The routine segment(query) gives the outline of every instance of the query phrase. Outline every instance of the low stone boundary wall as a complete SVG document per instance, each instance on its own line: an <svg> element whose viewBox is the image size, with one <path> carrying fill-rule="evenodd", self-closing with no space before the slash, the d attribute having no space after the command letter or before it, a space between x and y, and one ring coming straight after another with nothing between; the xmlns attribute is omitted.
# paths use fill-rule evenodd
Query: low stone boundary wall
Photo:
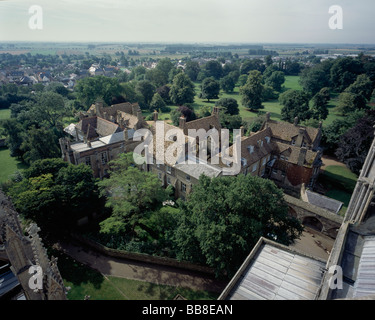
<svg viewBox="0 0 375 320"><path fill-rule="evenodd" d="M190 271L193 271L207 274L214 275L214 270L210 267L199 265L185 261L181 261L171 258L154 256L146 254L129 252L128 251L112 249L105 246L95 241L83 236L75 234L72 234L72 237L78 241L84 244L105 255L110 256L115 258L126 259L142 262L160 265L174 267Z"/></svg>

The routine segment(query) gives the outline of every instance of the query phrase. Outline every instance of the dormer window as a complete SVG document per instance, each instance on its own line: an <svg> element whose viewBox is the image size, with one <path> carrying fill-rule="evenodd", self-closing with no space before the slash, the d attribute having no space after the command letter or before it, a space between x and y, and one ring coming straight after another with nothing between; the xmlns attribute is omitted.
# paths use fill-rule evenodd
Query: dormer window
<svg viewBox="0 0 375 320"><path fill-rule="evenodd" d="M296 140L294 139L293 138L291 144L294 146L296 144Z"/></svg>
<svg viewBox="0 0 375 320"><path fill-rule="evenodd" d="M247 148L250 154L252 154L254 151L254 146L248 146Z"/></svg>
<svg viewBox="0 0 375 320"><path fill-rule="evenodd" d="M268 144L270 143L271 138L267 136L266 135L265 139Z"/></svg>
<svg viewBox="0 0 375 320"><path fill-rule="evenodd" d="M241 158L241 164L244 168L247 164L247 160L245 158Z"/></svg>

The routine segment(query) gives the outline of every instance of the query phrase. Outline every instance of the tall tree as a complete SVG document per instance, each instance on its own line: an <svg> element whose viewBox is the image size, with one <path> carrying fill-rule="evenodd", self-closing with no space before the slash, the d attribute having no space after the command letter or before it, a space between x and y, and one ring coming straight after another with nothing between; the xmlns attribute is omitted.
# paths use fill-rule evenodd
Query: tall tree
<svg viewBox="0 0 375 320"><path fill-rule="evenodd" d="M266 79L265 83L270 86L275 90L279 92L281 91L281 88L285 81L285 77L284 72L280 71L275 71Z"/></svg>
<svg viewBox="0 0 375 320"><path fill-rule="evenodd" d="M112 167L110 171L110 177L99 182L99 186L101 191L101 195L106 197L106 206L112 209L112 213L109 218L100 223L102 233L122 234L129 233L136 235L136 226L141 226L142 220L148 216L151 212L162 206L162 202L168 198L166 192L161 186L160 181L156 175L150 172L142 171L134 165L132 153L120 154L119 159L113 160L110 164Z"/></svg>
<svg viewBox="0 0 375 320"><path fill-rule="evenodd" d="M329 113L328 108L328 101L330 100L330 96L329 89L327 88L322 88L312 99L312 107L311 105L312 118L318 120L325 120L327 117Z"/></svg>
<svg viewBox="0 0 375 320"><path fill-rule="evenodd" d="M209 101L211 99L217 99L220 92L220 83L213 78L214 77L210 77L203 80L201 86L201 98L206 99Z"/></svg>
<svg viewBox="0 0 375 320"><path fill-rule="evenodd" d="M226 76L220 79L220 85L221 89L225 91L227 93L233 92L233 91L235 87L235 79L233 76L229 75Z"/></svg>
<svg viewBox="0 0 375 320"><path fill-rule="evenodd" d="M136 92L137 92L143 96L144 101L145 105L144 107L150 108L150 104L155 92L155 87L150 81L146 80L142 80L137 83L135 88Z"/></svg>
<svg viewBox="0 0 375 320"><path fill-rule="evenodd" d="M296 90L288 90L280 95L279 100L280 104L284 106L281 111L281 115L282 119L289 122L293 122L296 116L301 121L306 120L311 117L311 113L309 109L309 96L305 92Z"/></svg>
<svg viewBox="0 0 375 320"><path fill-rule="evenodd" d="M252 70L254 71L250 71L249 75L246 82L244 86L240 87L240 92L242 105L251 109L252 110L256 110L264 108L262 104L262 95L264 88L262 81L262 76L260 71Z"/></svg>
<svg viewBox="0 0 375 320"><path fill-rule="evenodd" d="M172 102L178 105L182 105L188 103L192 103L194 102L195 90L194 85L190 79L187 75L183 73L179 73L174 77L170 92L170 97Z"/></svg>
<svg viewBox="0 0 375 320"><path fill-rule="evenodd" d="M244 260L261 236L275 238L280 242L288 245L299 236L303 228L298 220L290 216L281 190L276 187L273 182L257 177L240 175L235 177L223 177L211 179L203 175L185 203L180 202L181 212L175 236L178 258L203 263L215 268L217 277L226 272L229 277L234 275Z"/></svg>
<svg viewBox="0 0 375 320"><path fill-rule="evenodd" d="M238 101L232 98L222 98L216 102L215 105L216 106L221 107L225 113L232 115L235 115L239 114L239 107L237 102Z"/></svg>
<svg viewBox="0 0 375 320"><path fill-rule="evenodd" d="M186 61L185 72L189 77L192 81L197 81L197 78L199 73L201 69L198 62L197 61L189 60L187 62Z"/></svg>
<svg viewBox="0 0 375 320"><path fill-rule="evenodd" d="M206 77L212 77L218 80L222 77L223 71L223 70L222 66L220 62L216 60L209 60L204 66L204 72Z"/></svg>
<svg viewBox="0 0 375 320"><path fill-rule="evenodd" d="M340 161L344 162L351 171L359 175L361 169L364 163L369 149L371 145L374 138L375 110L370 110L366 112L365 117L360 118L355 125L339 138L338 147L335 154Z"/></svg>
<svg viewBox="0 0 375 320"><path fill-rule="evenodd" d="M87 107L91 106L98 98L102 98L107 105L110 105L113 97L121 95L122 91L122 88L117 78L111 78L103 76L96 76L94 77L89 77L78 80L76 85L74 89L80 102Z"/></svg>

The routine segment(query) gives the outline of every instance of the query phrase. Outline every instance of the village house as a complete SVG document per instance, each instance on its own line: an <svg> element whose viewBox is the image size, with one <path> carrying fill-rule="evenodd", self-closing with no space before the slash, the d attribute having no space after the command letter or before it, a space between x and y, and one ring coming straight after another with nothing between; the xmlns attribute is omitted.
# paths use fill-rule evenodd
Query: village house
<svg viewBox="0 0 375 320"><path fill-rule="evenodd" d="M144 120L138 104L124 103L109 107L103 107L103 103L97 102L85 114L81 114L81 121L77 124L71 124L64 130L70 137L60 139L60 146L64 160L77 165L82 163L91 166L94 176L100 178L107 176L109 167L108 162L116 158L121 153L133 151L139 142L133 140L133 135L135 130L148 126Z"/></svg>
<svg viewBox="0 0 375 320"><path fill-rule="evenodd" d="M60 143L63 156L65 160L75 164L84 163L91 166L96 177L105 177L108 172L108 162L113 159L121 152L132 152L140 142L132 140L135 130L143 128L150 130L153 135L153 142L154 148L151 152L155 161L143 166L144 170L154 172L158 177L165 188L171 184L174 188L176 197L185 198L198 181L200 175L204 174L209 177L217 177L223 175L224 163L210 164L210 157L212 152L220 154L221 149L211 150L210 136L207 140L207 161L198 158L199 153L200 141L196 139L196 154L192 156L188 152L188 145L190 140L188 135L190 130L197 130L202 129L207 132L212 129L221 130L219 114L219 108L214 108L211 116L187 122L184 117L180 117L178 127L163 121L164 131L162 144L165 151L174 141L165 141L165 135L170 129L182 130L185 140L183 157L174 164L170 165L164 161L160 163L156 163L157 153L156 146L160 144L155 140L160 138L156 133L156 126L158 119L158 112L154 111L154 120L148 123L144 119L138 104L123 103L104 108L102 103L97 102L84 114L78 124L72 124L64 130L71 135L71 139L61 139ZM241 174L257 176L273 180L277 185L289 193L298 194L303 184L312 189L318 176L322 164L319 146L321 135L321 128L314 128L299 126L297 121L293 124L271 120L268 113L266 119L260 131L244 136L242 129L241 144ZM229 149L229 154L233 153L233 145Z"/></svg>

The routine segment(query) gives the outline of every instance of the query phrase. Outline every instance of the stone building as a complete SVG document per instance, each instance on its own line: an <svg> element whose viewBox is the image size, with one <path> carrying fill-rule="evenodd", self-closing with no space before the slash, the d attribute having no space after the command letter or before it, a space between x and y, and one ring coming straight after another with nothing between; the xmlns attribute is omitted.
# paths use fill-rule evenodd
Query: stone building
<svg viewBox="0 0 375 320"><path fill-rule="evenodd" d="M84 163L91 166L95 176L101 178L106 176L108 171L108 162L116 157L119 153L133 151L139 143L132 138L135 131L142 128L149 129L153 135L154 140L152 153L154 158L158 158L158 146L163 146L165 151L174 141L164 136L169 130L179 131L185 137L184 156L177 161L176 165L168 166L164 158L161 164L154 163L143 166L145 170L152 171L156 173L164 186L173 185L176 191L176 196L184 196L192 190L192 186L198 181L200 173L212 177L220 176L226 165L222 163L210 165L210 158L213 153L220 154L221 130L219 114L219 108L214 107L211 116L187 122L184 117L179 118L179 127L163 122L164 134L160 138L156 132L158 113L154 111L154 121L148 124L144 120L138 104L123 103L105 107L98 101L84 114L78 124L71 124L65 131L70 134L71 139L60 139L60 145L64 160L76 164ZM319 146L321 135L321 129L299 126L296 122L292 124L270 120L269 112L265 121L260 131L241 138L241 173L254 175L271 179L279 186L290 192L298 194L302 184L313 188L322 164ZM196 156L188 160L188 148L192 137L188 137L191 130L208 132L212 129L216 129L219 133L219 146L211 145L211 135L207 136L206 145L202 145L198 137L195 141ZM207 150L207 161L197 161L199 152L203 149ZM233 145L229 150L229 154L233 153ZM189 165L182 163L190 160Z"/></svg>
<svg viewBox="0 0 375 320"><path fill-rule="evenodd" d="M102 103L97 102L85 113L80 115L80 122L77 124L72 124L64 130L71 136L69 137L60 139L60 146L63 159L66 161L77 165L82 163L91 166L95 177L102 178L107 176L109 167L107 163L117 157L120 153L133 151L139 142L133 140L133 135L135 131L141 128L147 128L148 126L144 120L138 104L123 103L109 107L103 107Z"/></svg>
<svg viewBox="0 0 375 320"><path fill-rule="evenodd" d="M66 289L57 266L57 259L53 258L49 259L45 248L38 234L39 228L34 224L30 225L27 231L28 235L24 234L18 215L9 199L0 191L0 256L8 260L11 266L11 270L18 280L22 287L22 290L27 300L66 300ZM30 271L31 267L40 268L40 278L35 280L36 282L35 287L30 285L33 281Z"/></svg>
<svg viewBox="0 0 375 320"><path fill-rule="evenodd" d="M375 300L375 205L374 196L375 174L375 138L369 151L350 201L346 214L338 230L335 242L327 261L279 244L267 239L261 238L251 252L237 272L220 295L219 300L341 300ZM333 222L332 218L328 219Z"/></svg>

